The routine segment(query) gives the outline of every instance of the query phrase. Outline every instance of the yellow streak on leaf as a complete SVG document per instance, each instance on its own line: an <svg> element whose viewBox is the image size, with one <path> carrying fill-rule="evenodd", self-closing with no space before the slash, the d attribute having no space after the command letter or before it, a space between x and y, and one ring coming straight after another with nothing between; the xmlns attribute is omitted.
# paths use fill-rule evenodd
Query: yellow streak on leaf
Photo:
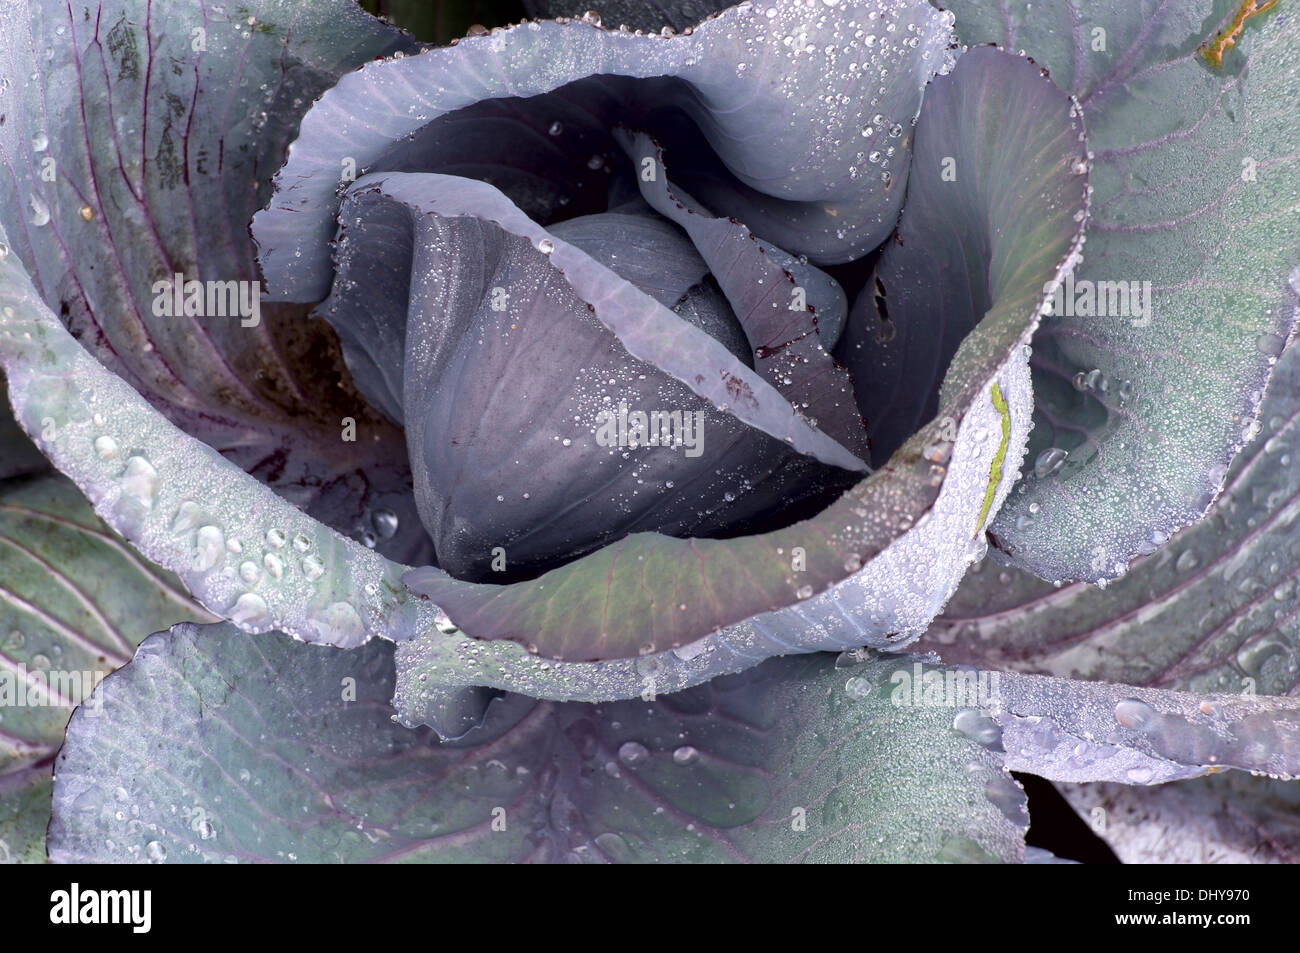
<svg viewBox="0 0 1300 953"><path fill-rule="evenodd" d="M1268 0L1262 4L1257 0L1244 0L1229 26L1213 38L1202 43L1197 51L1211 66L1217 69L1222 67L1223 55L1229 48L1233 47L1244 30L1248 19L1269 10L1277 4L1278 0Z"/></svg>
<svg viewBox="0 0 1300 953"><path fill-rule="evenodd" d="M1001 392L998 382L994 380L991 391L991 400L1001 419L1001 441L991 465L988 485L974 535L978 535L984 525L1002 478L1002 472L1010 437L1010 418L1008 406Z"/></svg>

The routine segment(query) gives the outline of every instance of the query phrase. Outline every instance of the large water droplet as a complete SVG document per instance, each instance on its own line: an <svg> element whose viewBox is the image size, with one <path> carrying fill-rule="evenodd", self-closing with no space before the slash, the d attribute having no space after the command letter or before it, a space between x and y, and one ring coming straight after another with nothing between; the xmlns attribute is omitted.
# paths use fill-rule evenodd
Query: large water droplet
<svg viewBox="0 0 1300 953"><path fill-rule="evenodd" d="M304 574L309 581L313 581L319 578L324 572L323 566L318 557L313 554L307 556L302 560L301 565Z"/></svg>
<svg viewBox="0 0 1300 953"><path fill-rule="evenodd" d="M125 470L121 478L121 482L124 495L145 508L152 508L157 488L158 474L154 467L142 456L133 456L128 459Z"/></svg>
<svg viewBox="0 0 1300 953"><path fill-rule="evenodd" d="M1001 730L995 721L984 711L974 708L966 708L956 713L952 725L953 729L986 747L993 747L1001 742Z"/></svg>
<svg viewBox="0 0 1300 953"><path fill-rule="evenodd" d="M1158 723L1160 716L1151 706L1141 700L1129 698L1123 700L1116 704L1114 714L1117 722L1124 727L1134 730L1143 731L1151 729Z"/></svg>
<svg viewBox="0 0 1300 953"><path fill-rule="evenodd" d="M392 538L396 533L399 526L399 519L393 511L386 509L377 509L372 516L372 522L376 530L381 537L387 539Z"/></svg>
<svg viewBox="0 0 1300 953"><path fill-rule="evenodd" d="M1280 335L1270 332L1259 335L1256 339L1256 344L1259 351L1263 354L1276 357L1280 355L1285 345L1285 339Z"/></svg>
<svg viewBox="0 0 1300 953"><path fill-rule="evenodd" d="M97 455L103 459L111 459L117 456L118 450L118 445L113 437L106 435L101 435L94 440L94 448Z"/></svg>
<svg viewBox="0 0 1300 953"><path fill-rule="evenodd" d="M633 741L629 741L622 744L618 750L618 757L620 761L629 766L636 766L642 764L649 759L649 751L643 744Z"/></svg>
<svg viewBox="0 0 1300 953"><path fill-rule="evenodd" d="M674 763L685 766L695 763L699 757L699 753L697 749L689 745L684 745L675 749L672 756Z"/></svg>
<svg viewBox="0 0 1300 953"><path fill-rule="evenodd" d="M364 628L356 609L351 604L344 602L335 602L324 609L312 614L308 621L318 640L343 647L351 647L360 643Z"/></svg>
<svg viewBox="0 0 1300 953"><path fill-rule="evenodd" d="M29 197L29 219L32 225L36 227L41 227L47 224L50 220L50 211L48 206L41 197L34 194Z"/></svg>
<svg viewBox="0 0 1300 953"><path fill-rule="evenodd" d="M1053 475L1059 471L1069 454L1067 450L1057 447L1050 447L1039 454L1035 461L1034 468L1034 476L1039 479L1044 479Z"/></svg>
<svg viewBox="0 0 1300 953"><path fill-rule="evenodd" d="M1131 767L1126 773L1126 777L1128 781L1136 784L1145 784L1151 780L1154 776L1154 770L1148 767L1139 767Z"/></svg>
<svg viewBox="0 0 1300 953"><path fill-rule="evenodd" d="M857 702L868 697L872 694L873 687L870 681L864 678L855 676L847 680L844 687L845 693Z"/></svg>
<svg viewBox="0 0 1300 953"><path fill-rule="evenodd" d="M173 519L171 529L174 534L186 533L198 526L203 517L203 513L198 504L191 500L185 500L179 506Z"/></svg>
<svg viewBox="0 0 1300 953"><path fill-rule="evenodd" d="M225 547L225 540L222 531L214 525L207 525L200 528L196 536L195 551L193 561L193 568L198 571L205 572L213 568L223 556Z"/></svg>
<svg viewBox="0 0 1300 953"><path fill-rule="evenodd" d="M31 145L33 152L44 152L48 146L49 142L47 135L42 131L38 131L31 137Z"/></svg>
<svg viewBox="0 0 1300 953"><path fill-rule="evenodd" d="M252 626L264 623L268 616L268 608L264 598L254 593L243 593L239 597L230 613L230 619L238 625Z"/></svg>

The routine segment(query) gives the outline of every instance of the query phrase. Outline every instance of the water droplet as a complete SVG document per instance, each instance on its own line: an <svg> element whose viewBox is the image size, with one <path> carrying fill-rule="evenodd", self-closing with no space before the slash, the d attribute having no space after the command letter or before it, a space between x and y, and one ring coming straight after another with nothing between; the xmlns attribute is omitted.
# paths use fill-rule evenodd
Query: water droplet
<svg viewBox="0 0 1300 953"><path fill-rule="evenodd" d="M191 500L185 500L179 506L173 520L171 529L174 534L178 534L188 532L198 526L203 517L203 513L198 504Z"/></svg>
<svg viewBox="0 0 1300 953"><path fill-rule="evenodd" d="M292 545L295 550L300 553L305 553L310 549L312 544L310 539L305 535L300 533L295 535Z"/></svg>
<svg viewBox="0 0 1300 953"><path fill-rule="evenodd" d="M84 221L89 222L93 220L94 216L94 210L89 204L83 204L78 210L80 216Z"/></svg>
<svg viewBox="0 0 1300 953"><path fill-rule="evenodd" d="M1114 714L1117 722L1124 727L1134 730L1143 731L1153 727L1158 723L1160 715L1151 706L1140 700L1131 698L1123 700L1116 704Z"/></svg>
<svg viewBox="0 0 1300 953"><path fill-rule="evenodd" d="M396 533L399 526L398 515L389 509L379 509L372 514L372 522L379 535L385 539L391 539Z"/></svg>
<svg viewBox="0 0 1300 953"><path fill-rule="evenodd" d="M855 554L851 554L844 562L843 566L845 571L850 573L854 573L861 569L862 565L862 561L860 557Z"/></svg>
<svg viewBox="0 0 1300 953"><path fill-rule="evenodd" d="M201 572L205 572L212 569L222 557L225 547L225 540L222 531L214 525L206 525L199 529L196 535L195 548L192 564L194 569Z"/></svg>
<svg viewBox="0 0 1300 953"><path fill-rule="evenodd" d="M32 225L36 227L41 227L47 224L50 220L51 215L48 205L38 196L34 194L29 197L29 219Z"/></svg>
<svg viewBox="0 0 1300 953"><path fill-rule="evenodd" d="M598 154L593 154L587 161L587 167L593 171L601 169L605 164L605 160L603 156Z"/></svg>
<svg viewBox="0 0 1300 953"><path fill-rule="evenodd" d="M629 741L622 744L618 750L618 757L621 762L629 766L638 766L649 759L649 751L643 744L633 741Z"/></svg>
<svg viewBox="0 0 1300 953"><path fill-rule="evenodd" d="M257 564L251 561L243 561L239 568L239 574L241 579L246 583L250 585L255 585L260 578L261 572Z"/></svg>
<svg viewBox="0 0 1300 953"><path fill-rule="evenodd" d="M131 499L146 508L152 508L157 487L158 475L156 470L147 460L140 456L132 456L127 460L126 469L121 478L123 493Z"/></svg>
<svg viewBox="0 0 1300 953"><path fill-rule="evenodd" d="M596 11L588 10L582 14L581 19L585 22L595 26L599 26L602 25L601 16Z"/></svg>
<svg viewBox="0 0 1300 953"><path fill-rule="evenodd" d="M812 584L806 584L796 589L796 597L801 600L810 598L813 594L814 590Z"/></svg>
<svg viewBox="0 0 1300 953"><path fill-rule="evenodd" d="M953 729L985 747L993 747L1001 742L1001 731L996 722L985 712L976 708L966 708L956 713L952 725Z"/></svg>
<svg viewBox="0 0 1300 953"><path fill-rule="evenodd" d="M320 577L324 571L321 561L314 554L306 556L302 561L301 567L306 578L313 581Z"/></svg>
<svg viewBox="0 0 1300 953"><path fill-rule="evenodd" d="M537 242L537 248L542 254L547 255L551 254L554 249L554 242L549 238L543 238Z"/></svg>
<svg viewBox="0 0 1300 953"><path fill-rule="evenodd" d="M1263 354L1276 357L1281 354L1285 344L1285 340L1283 337L1271 332L1267 332L1257 337L1256 344L1259 351Z"/></svg>
<svg viewBox="0 0 1300 953"><path fill-rule="evenodd" d="M684 745L675 749L672 756L674 763L685 766L693 764L698 760L699 754L698 750L692 746L688 745Z"/></svg>
<svg viewBox="0 0 1300 953"><path fill-rule="evenodd" d="M1044 479L1053 475L1059 471L1068 456L1068 451L1057 447L1051 447L1041 452L1036 459L1034 466L1034 476L1039 479Z"/></svg>
<svg viewBox="0 0 1300 953"><path fill-rule="evenodd" d="M264 598L254 593L243 593L239 597L229 615L231 620L238 625L253 626L263 624L268 618L268 608Z"/></svg>
<svg viewBox="0 0 1300 953"><path fill-rule="evenodd" d="M9 251L8 246L3 243L0 243L0 260L2 260L8 255Z"/></svg>
<svg viewBox="0 0 1300 953"><path fill-rule="evenodd" d="M268 573L275 579L280 579L283 574L283 562L278 556L273 553L268 553L264 555L263 563Z"/></svg>
<svg viewBox="0 0 1300 953"><path fill-rule="evenodd" d="M146 854L152 863L161 863L165 861L167 856L167 847L157 840L147 842L145 849Z"/></svg>
<svg viewBox="0 0 1300 953"><path fill-rule="evenodd" d="M47 135L42 131L38 131L31 137L31 147L34 152L42 152L47 149L49 142Z"/></svg>
<svg viewBox="0 0 1300 953"><path fill-rule="evenodd" d="M1189 548L1180 554L1175 563L1175 568L1181 572L1186 572L1196 568L1199 564L1199 558L1195 552Z"/></svg>
<svg viewBox="0 0 1300 953"><path fill-rule="evenodd" d="M872 694L873 687L870 681L864 678L855 676L850 678L845 682L844 691L848 696L856 701L859 701L868 697Z"/></svg>
<svg viewBox="0 0 1300 953"><path fill-rule="evenodd" d="M317 636L318 640L342 647L352 647L360 643L364 628L360 616L352 605L346 602L335 602L323 610L313 613L309 618L308 623Z"/></svg>
<svg viewBox="0 0 1300 953"><path fill-rule="evenodd" d="M118 450L117 442L111 436L105 435L101 435L94 440L94 448L97 455L103 459L111 459L117 456Z"/></svg>
<svg viewBox="0 0 1300 953"><path fill-rule="evenodd" d="M280 530L272 528L266 532L265 537L267 544L277 549L281 548L284 544L286 540L285 534Z"/></svg>
<svg viewBox="0 0 1300 953"><path fill-rule="evenodd" d="M563 125L560 121L555 121L548 127L548 134L553 137L561 135L563 131Z"/></svg>

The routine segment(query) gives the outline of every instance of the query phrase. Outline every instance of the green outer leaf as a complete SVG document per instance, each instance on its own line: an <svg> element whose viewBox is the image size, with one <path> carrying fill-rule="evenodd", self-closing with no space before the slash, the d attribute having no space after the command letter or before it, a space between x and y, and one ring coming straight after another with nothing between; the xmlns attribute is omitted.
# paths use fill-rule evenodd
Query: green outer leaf
<svg viewBox="0 0 1300 953"><path fill-rule="evenodd" d="M1300 348L1290 347L1278 363L1261 410L1264 429L1234 461L1222 493L1204 519L1181 532L1159 551L1137 562L1126 576L1103 589L1076 582L1057 589L1024 571L983 564L969 574L921 644L952 662L1191 691L1294 694L1300 682L1300 544L1295 535L1300 511L1300 411Z"/></svg>
<svg viewBox="0 0 1300 953"><path fill-rule="evenodd" d="M953 729L953 709L894 705L892 673L909 663L881 659L841 670L828 655L773 660L746 674L647 703L579 704L532 703L518 697L492 709L486 726L457 746L431 744L429 736L393 726L383 704L393 677L389 645L378 642L350 652L298 644L273 634L249 638L227 626L180 626L147 640L132 665L103 683L101 717L74 716L59 762L49 850L54 861L320 861L832 861L1019 860L1028 819L1023 792L998 765L995 731L980 742ZM357 700L341 700L341 681L356 678ZM116 819L126 801L139 806L141 815Z"/></svg>
<svg viewBox="0 0 1300 953"><path fill-rule="evenodd" d="M1074 276L1076 280L1151 280L1155 313L1146 327L1124 317L1046 319L1035 340L1035 392L1042 412L1030 460L1055 440L1072 455L1060 473L1046 480L1029 480L993 523L993 531L1018 563L1049 579L1099 579L1120 576L1136 553L1150 552L1178 528L1200 517L1222 484L1228 463L1249 437L1271 366L1296 323L1297 294L1286 282L1300 260L1300 164L1297 160L1294 105L1300 93L1300 11L1287 2L1252 20L1219 71L1196 54L1197 47L1231 19L1234 3L1103 0L1081 7L1010 0L994 5L960 0L949 4L965 43L995 42L1028 52L1081 101L1092 152L1092 213L1083 263ZM1074 373L1096 368L1110 381L1108 391L1080 395L1067 384ZM1105 51L1094 51L1098 28L1105 31Z"/></svg>
<svg viewBox="0 0 1300 953"><path fill-rule="evenodd" d="M209 622L212 617L191 601L178 579L143 560L98 519L71 481L53 471L38 475L0 480L0 842L0 860L41 860L49 807L50 768L74 705L84 702L99 679L129 660L144 630L185 620ZM51 684L55 692L37 694Z"/></svg>
<svg viewBox="0 0 1300 953"><path fill-rule="evenodd" d="M0 864L43 863L45 859L45 837L50 815L52 780L48 763L43 763L39 772L25 773L21 776L0 774Z"/></svg>

